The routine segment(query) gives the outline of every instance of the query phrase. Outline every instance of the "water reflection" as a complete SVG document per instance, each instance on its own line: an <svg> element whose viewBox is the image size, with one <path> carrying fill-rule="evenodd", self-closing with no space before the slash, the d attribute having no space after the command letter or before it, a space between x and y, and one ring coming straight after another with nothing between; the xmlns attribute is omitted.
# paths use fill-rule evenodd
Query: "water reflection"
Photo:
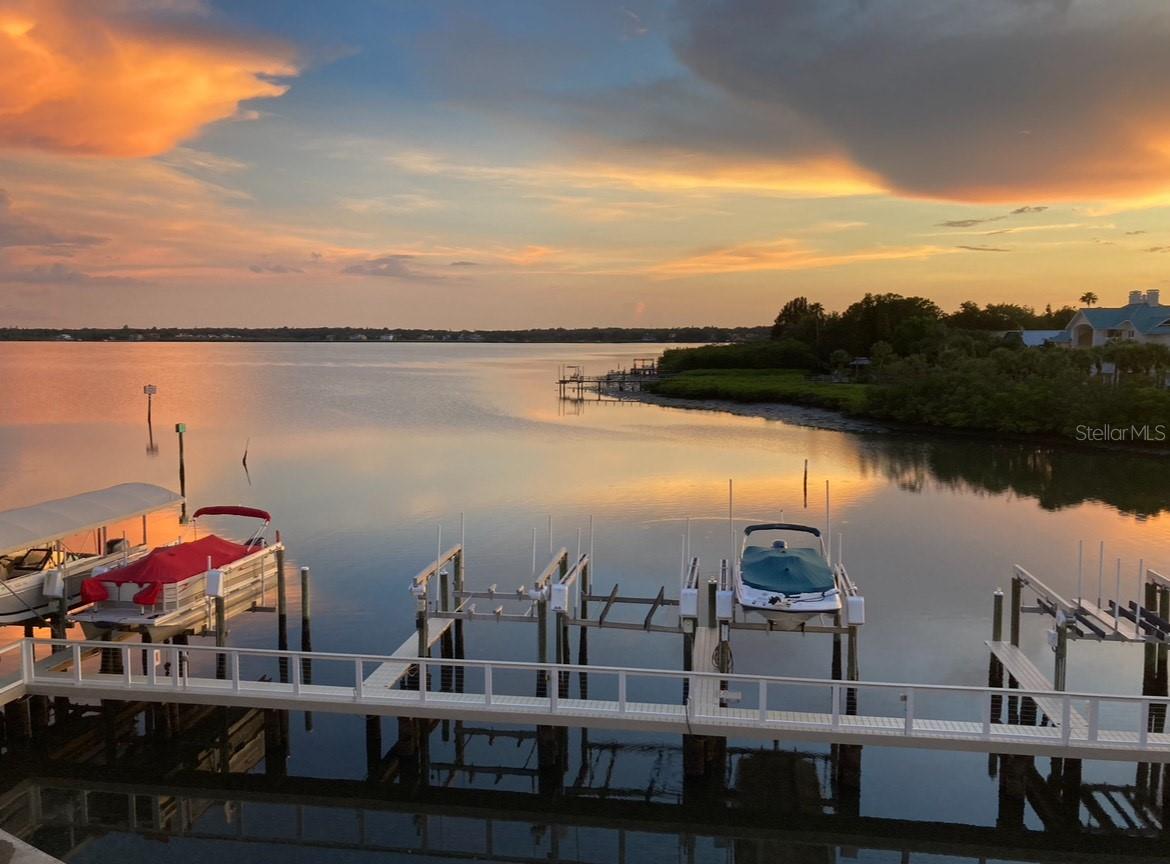
<svg viewBox="0 0 1170 864"><path fill-rule="evenodd" d="M572 756L551 769L537 756L539 732L521 728L480 729L462 724L434 724L424 747L404 748L401 740L384 751L367 723L367 775L357 779L335 779L288 774L289 718L280 712L183 706L58 707L61 719L39 731L34 741L12 743L0 766L0 827L71 863L160 856L165 843L167 860L269 860L291 848L313 853L315 862L362 851L378 853L384 859L562 861L830 862L849 858L919 860L989 859L1018 861L1097 860L1105 862L1162 860L1170 850L1168 779L1154 766L1139 766L1132 782L1082 782L1079 762L991 756L991 770L999 775L995 825L863 817L856 810L861 750L848 747L852 768L842 771L843 753L731 746L723 774L699 790L680 783L682 751L675 743L612 741L578 729L564 734Z"/></svg>
<svg viewBox="0 0 1170 864"><path fill-rule="evenodd" d="M1090 501L1103 503L1127 514L1148 517L1170 510L1170 460L1162 457L1118 451L1099 451L1016 442L996 443L958 439L925 439L883 435L881 441L869 441L859 453L862 472L881 475L904 490L918 493L932 485L957 491L998 495L1011 494L1035 499L1045 510L1057 510Z"/></svg>

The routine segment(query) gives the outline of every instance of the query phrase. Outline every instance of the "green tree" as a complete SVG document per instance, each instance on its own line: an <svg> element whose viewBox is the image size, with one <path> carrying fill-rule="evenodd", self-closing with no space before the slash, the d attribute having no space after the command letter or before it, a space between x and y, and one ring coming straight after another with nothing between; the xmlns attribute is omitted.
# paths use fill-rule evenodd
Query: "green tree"
<svg viewBox="0 0 1170 864"><path fill-rule="evenodd" d="M1093 291L1086 291L1078 300L1085 306L1090 307L1096 304L1099 298Z"/></svg>

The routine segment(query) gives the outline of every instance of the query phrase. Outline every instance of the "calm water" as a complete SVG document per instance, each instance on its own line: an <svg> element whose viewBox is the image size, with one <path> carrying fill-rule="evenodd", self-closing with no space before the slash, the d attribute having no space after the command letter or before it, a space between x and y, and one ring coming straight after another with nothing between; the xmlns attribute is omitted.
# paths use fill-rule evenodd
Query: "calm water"
<svg viewBox="0 0 1170 864"><path fill-rule="evenodd" d="M466 513L469 585L511 587L530 578L533 528L543 555L550 542L574 549L591 516L595 527L595 589L652 595L662 583L675 591L684 518L692 517L693 547L709 571L727 551L726 482L735 478L737 516L822 522L824 481L831 481L834 530L844 533L846 563L866 595L868 620L860 642L864 679L985 684L992 590L1006 584L1016 561L1069 597L1076 594L1077 540L1086 540L1088 594L1096 593L1096 543L1104 539L1110 572L1120 555L1128 594L1136 593L1137 561L1170 570L1170 465L1140 457L968 440L850 434L714 413L632 404L560 405L552 382L560 363L580 363L596 373L660 351L662 346L0 344L0 507L6 508L133 479L177 487L176 421L187 423L188 496L193 505L249 502L271 510L295 561L314 572L314 649L389 652L409 635L413 610L406 584L434 553L436 525L452 540ZM291 800L194 808L191 837L167 839L114 830L79 841L71 861L241 860L360 861L373 854L353 849L357 818L387 847L416 847L441 835L449 852L466 847L486 859L616 860L616 834L602 827L545 829L521 818L490 823L473 815L418 817L320 807L297 815ZM988 775L988 757L868 748L862 753L859 816L995 826L1000 782ZM609 735L601 743L625 745L574 751L565 783L640 791L645 802L676 802L683 787L678 741ZM316 716L309 731L294 717L287 770L291 777L359 781L367 770L361 718ZM832 847L698 837L692 847L673 830L627 835L626 854L649 860L834 860ZM518 771L435 775L434 784L512 794L534 789L532 741L478 736L461 748L464 760ZM831 645L823 636L736 637L735 671L826 677ZM1141 692L1142 650L1075 642L1070 652L1069 689ZM593 663L677 666L681 648L671 636L604 632L590 642ZM477 623L468 630L468 656L531 659L534 637L528 627ZM831 790L826 748L803 748L809 755L755 771ZM275 616L256 613L235 621L232 643L272 646ZM1085 763L1084 783L1133 787L1135 766ZM1041 620L1026 619L1025 647L1043 670L1052 668ZM149 452L142 385L157 384L153 452ZM899 853L877 843L858 852L861 860L899 860ZM757 755L732 761L742 786L749 787ZM59 853L72 845L46 827L36 838ZM322 848L276 843L301 831ZM451 747L435 732L431 757L441 762ZM809 463L809 508L802 507L802 472ZM1031 829L1045 824L1030 804L1023 819ZM164 778L168 764L153 756L143 763ZM5 775L36 777L35 760Z"/></svg>

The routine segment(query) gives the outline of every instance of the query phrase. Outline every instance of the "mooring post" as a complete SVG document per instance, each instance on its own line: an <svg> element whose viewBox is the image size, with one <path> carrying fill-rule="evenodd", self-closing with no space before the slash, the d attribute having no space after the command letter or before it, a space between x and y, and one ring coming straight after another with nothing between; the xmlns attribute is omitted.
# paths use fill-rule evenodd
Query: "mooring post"
<svg viewBox="0 0 1170 864"><path fill-rule="evenodd" d="M706 627L713 628L717 627L717 616L716 614L718 581L712 579L707 582L707 604Z"/></svg>
<svg viewBox="0 0 1170 864"><path fill-rule="evenodd" d="M1157 686L1158 664L1158 653L1156 645L1150 641L1145 641L1143 648L1143 694L1153 694ZM1144 586L1144 604L1139 612L1146 611L1152 614L1157 614L1159 607L1158 587L1151 581L1147 581ZM1143 633L1139 625L1137 631L1140 637ZM1151 724L1154 718L1154 712L1151 710Z"/></svg>
<svg viewBox="0 0 1170 864"><path fill-rule="evenodd" d="M590 572L592 560L590 555L586 560L579 574L579 614L582 621L586 621L588 617L588 598L590 590ZM584 623L579 627L578 638L578 665L584 668L588 663L588 627ZM588 698L588 673L582 670L578 676L578 688L580 698L584 699Z"/></svg>
<svg viewBox="0 0 1170 864"><path fill-rule="evenodd" d="M1068 636L1068 629L1066 624L1057 622L1056 629L1056 640L1054 666L1054 689L1058 691L1064 691L1066 687Z"/></svg>
<svg viewBox="0 0 1170 864"><path fill-rule="evenodd" d="M226 601L222 595L214 597L215 625L215 641L216 647L221 648L227 646ZM227 659L225 653L216 653L216 678L222 680L226 678L226 671Z"/></svg>
<svg viewBox="0 0 1170 864"><path fill-rule="evenodd" d="M542 665L548 663L547 640L547 606L543 594L543 589L538 589L540 593L535 601L537 609L537 617L538 663ZM547 670L541 668L537 674L537 697L543 697L547 695Z"/></svg>
<svg viewBox="0 0 1170 864"><path fill-rule="evenodd" d="M846 676L848 681L859 681L859 653L858 638L859 632L856 625L848 626L847 665ZM850 687L846 691L846 715L857 715L857 688Z"/></svg>
<svg viewBox="0 0 1170 864"><path fill-rule="evenodd" d="M275 555L277 578L277 600L278 650L284 652L288 651L287 604L287 588L284 561L284 552L281 546L281 536L278 530L276 536L277 549ZM279 675L281 683L288 683L288 657L281 656L279 660Z"/></svg>
<svg viewBox="0 0 1170 864"><path fill-rule="evenodd" d="M1020 629L1022 598L1022 583L1018 575L1013 574L1011 589L1010 628L1010 640L1012 645L1018 647L1020 643Z"/></svg>
<svg viewBox="0 0 1170 864"><path fill-rule="evenodd" d="M185 464L184 437L186 430L186 426L184 422L176 423L175 428L178 438L179 478L180 494L183 498L180 519L181 524L187 524L186 479Z"/></svg>
<svg viewBox="0 0 1170 864"><path fill-rule="evenodd" d="M463 530L461 532L460 546L453 563L454 571L454 608L459 609L462 603L461 594L465 589L464 544ZM463 620L457 619L453 622L454 640L454 656L460 660L465 656ZM462 691L463 667L456 668L457 690Z"/></svg>
<svg viewBox="0 0 1170 864"><path fill-rule="evenodd" d="M63 583L61 596L56 601L57 609L52 621L52 632L53 638L63 640L67 638L67 621L69 598L69 591L67 585ZM65 645L54 645L52 653L56 653L67 650Z"/></svg>
<svg viewBox="0 0 1170 864"><path fill-rule="evenodd" d="M1003 631L1003 617L1004 595L1001 589L996 588L993 595L992 641L997 643L1002 641ZM994 652L989 652L988 686L994 688L1003 688L1003 666ZM997 724L1001 723L1002 703L1002 696L994 693L990 698L991 702L990 709L991 722ZM997 762L995 754L989 754L989 770L993 776L996 769Z"/></svg>

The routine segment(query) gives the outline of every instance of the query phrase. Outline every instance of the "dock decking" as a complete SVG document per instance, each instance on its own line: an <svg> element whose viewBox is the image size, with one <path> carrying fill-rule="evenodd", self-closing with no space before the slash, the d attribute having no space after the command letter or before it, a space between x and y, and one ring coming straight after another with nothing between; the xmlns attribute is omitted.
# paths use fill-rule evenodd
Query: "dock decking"
<svg viewBox="0 0 1170 864"><path fill-rule="evenodd" d="M987 646L1012 678L1016 680L1022 688L1029 691L1059 693L1045 675L1027 657L1019 647L1003 641L987 641ZM1087 720L1071 707L1071 703L1056 695L1051 697L1035 696L1029 697L1052 725L1061 725L1064 721L1063 711L1068 704L1068 722L1074 731L1087 732L1089 725Z"/></svg>
<svg viewBox="0 0 1170 864"><path fill-rule="evenodd" d="M420 682L428 682L427 667L463 667L465 691L440 690L437 681L415 690L388 688L380 678L370 682L365 670L403 662L402 658L232 648L163 646L161 650L173 669L212 668L215 654L225 655L226 678L192 674L166 676L153 667L141 675L141 652L159 650L159 645L68 643L74 653L96 646L123 654L121 674L87 672L78 662L65 672L48 672L36 666L35 650L47 650L54 641L25 639L0 653L20 657L20 674L0 683L0 702L33 695L209 704L291 710L597 728L748 739L805 741L1163 763L1170 763L1170 734L1149 730L1152 709L1165 710L1168 699L1026 690L791 678L667 670L420 658ZM1088 705L1089 722L1042 726L991 722L991 699L1013 696L1046 701L1056 717L1072 716L1072 703ZM568 698L550 686L547 695L530 695L533 671L552 678L563 672L588 675L590 690L601 698ZM870 694L859 704L902 704L892 712L845 714L843 692L849 688ZM272 667L283 659L293 672L293 681L250 680L241 674L241 665ZM664 680L687 685L696 698L685 703L655 698ZM722 681L736 691L735 707L719 706ZM312 659L315 679L346 683L306 683L301 661ZM950 704L957 699L964 705L959 712ZM771 707L788 701L790 708Z"/></svg>

